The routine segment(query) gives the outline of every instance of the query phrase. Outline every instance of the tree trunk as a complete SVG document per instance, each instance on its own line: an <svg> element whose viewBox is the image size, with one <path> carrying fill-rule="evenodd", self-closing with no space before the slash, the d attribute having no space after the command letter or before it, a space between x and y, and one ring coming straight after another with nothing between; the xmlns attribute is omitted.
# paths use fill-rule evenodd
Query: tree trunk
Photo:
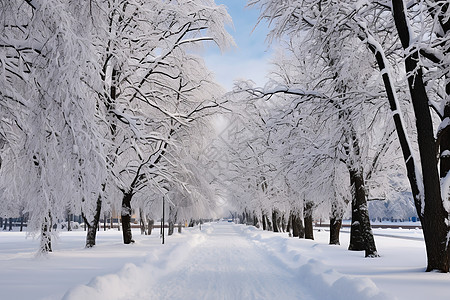
<svg viewBox="0 0 450 300"><path fill-rule="evenodd" d="M339 111L339 117L345 122L347 126L343 127L345 139L345 143L343 145L347 158L346 164L349 172L352 194L352 219L350 243L348 249L357 251L360 250L365 250L365 257L378 257L376 248L370 224L366 195L366 191L363 174L363 170L361 166L361 154L359 140L351 119L348 119L351 111L343 110Z"/></svg>
<svg viewBox="0 0 450 300"><path fill-rule="evenodd" d="M278 213L276 209L273 209L272 212L272 218L273 228L273 232L280 232L280 231L277 220L278 218Z"/></svg>
<svg viewBox="0 0 450 300"><path fill-rule="evenodd" d="M88 222L87 218L83 215L85 226L87 225L86 245L84 246L87 248L92 248L96 243L96 238L97 228L99 224L101 211L102 201L101 195L99 195L97 199L95 213L92 222Z"/></svg>
<svg viewBox="0 0 450 300"><path fill-rule="evenodd" d="M292 215L292 227L293 237L305 238L305 229L303 225L303 221L298 211L294 211Z"/></svg>
<svg viewBox="0 0 450 300"><path fill-rule="evenodd" d="M299 217L296 212L295 214L293 211L292 216L292 233L293 237L299 237L300 231Z"/></svg>
<svg viewBox="0 0 450 300"><path fill-rule="evenodd" d="M121 212L122 226L123 240L124 244L127 244L134 243L134 240L132 239L131 222L131 216L132 212L131 205L131 201L133 194L132 190L128 192L125 192L123 195Z"/></svg>
<svg viewBox="0 0 450 300"><path fill-rule="evenodd" d="M168 234L169 236L173 235L174 231L175 221L176 223L177 215L176 210L170 206L169 211L169 219L168 223L169 227L168 230Z"/></svg>
<svg viewBox="0 0 450 300"><path fill-rule="evenodd" d="M147 235L146 227L145 224L146 224L145 215L144 216L142 208L139 208L140 221L140 225L141 235Z"/></svg>
<svg viewBox="0 0 450 300"><path fill-rule="evenodd" d="M342 221L344 213L344 211L343 207L341 203L337 201L336 197L335 197L332 203L330 218L330 245L340 245L340 230L342 225Z"/></svg>
<svg viewBox="0 0 450 300"><path fill-rule="evenodd" d="M421 200L420 193L415 196L415 201L417 212L421 221L427 253L427 271L437 270L443 272L449 272L449 255L447 247L447 241L448 229L446 222L448 215L444 208L441 196L441 192L436 155L437 151L435 141L432 120L429 108L429 101L424 82L422 70L418 64L419 58L418 51L413 51L405 59L405 67L408 78L408 83L415 115L416 119L417 139L419 148L424 192ZM410 36L409 27L407 23L405 7L403 1L392 1L392 8L395 24L404 49L410 49ZM422 199L425 206L426 207L422 207Z"/></svg>
<svg viewBox="0 0 450 300"><path fill-rule="evenodd" d="M365 250L365 257L378 257L378 255L371 227L369 218L367 202L363 174L362 170L355 170L350 167L350 175L352 186L352 216L351 239L349 247L349 250ZM361 247L360 242L362 242L362 249L357 247ZM352 220L354 216L356 220Z"/></svg>
<svg viewBox="0 0 450 300"><path fill-rule="evenodd" d="M269 217L266 215L266 219L267 229L269 231L273 231L273 226L271 222Z"/></svg>
<svg viewBox="0 0 450 300"><path fill-rule="evenodd" d="M281 227L283 232L286 232L287 225L285 217L285 214L282 214L281 219Z"/></svg>
<svg viewBox="0 0 450 300"><path fill-rule="evenodd" d="M304 234L305 239L309 239L314 240L313 225L313 209L314 205L313 203L309 201L305 203L304 212L304 228L305 236Z"/></svg>
<svg viewBox="0 0 450 300"><path fill-rule="evenodd" d="M24 231L23 230L24 222L24 217L25 216L21 215L20 220L20 232Z"/></svg>
<svg viewBox="0 0 450 300"><path fill-rule="evenodd" d="M168 236L169 236L173 235L174 231L174 222L171 220L169 220L168 223Z"/></svg>
<svg viewBox="0 0 450 300"><path fill-rule="evenodd" d="M94 225L95 221L93 221L92 224L87 226L86 245L85 247L87 248L91 248L96 245L96 240L97 226Z"/></svg>
<svg viewBox="0 0 450 300"><path fill-rule="evenodd" d="M52 220L51 215L49 212L48 216L45 217L41 226L41 235L40 248L40 252L43 253L52 252L51 234Z"/></svg>
<svg viewBox="0 0 450 300"><path fill-rule="evenodd" d="M148 219L148 225L147 232L149 236L150 234L151 236L152 232L154 225L154 220L149 218Z"/></svg>
<svg viewBox="0 0 450 300"><path fill-rule="evenodd" d="M263 230L267 230L266 217L266 216L263 212L262 215L262 222Z"/></svg>
<svg viewBox="0 0 450 300"><path fill-rule="evenodd" d="M330 240L329 244L332 245L340 245L340 238L339 240L340 231L342 223L342 219L338 219L334 217L333 217L331 218L330 219Z"/></svg>
<svg viewBox="0 0 450 300"><path fill-rule="evenodd" d="M67 218L68 219L67 223L68 231L72 231L71 224L71 215L69 212Z"/></svg>
<svg viewBox="0 0 450 300"><path fill-rule="evenodd" d="M298 237L302 239L305 238L306 238L306 232L303 220L298 215L297 219L299 231L299 235Z"/></svg>
<svg viewBox="0 0 450 300"><path fill-rule="evenodd" d="M363 251L365 248L362 234L360 217L356 198L354 188L355 190L355 182L354 178L351 174L350 176L352 191L352 202L351 207L352 211L350 235L350 241L349 245L348 250L355 251Z"/></svg>
<svg viewBox="0 0 450 300"><path fill-rule="evenodd" d="M9 218L9 231L12 231L13 230L12 226L13 227L12 225L13 221L12 223L12 218Z"/></svg>
<svg viewBox="0 0 450 300"><path fill-rule="evenodd" d="M257 227L255 228L260 228L258 217L257 218L255 211L253 214L253 226Z"/></svg>

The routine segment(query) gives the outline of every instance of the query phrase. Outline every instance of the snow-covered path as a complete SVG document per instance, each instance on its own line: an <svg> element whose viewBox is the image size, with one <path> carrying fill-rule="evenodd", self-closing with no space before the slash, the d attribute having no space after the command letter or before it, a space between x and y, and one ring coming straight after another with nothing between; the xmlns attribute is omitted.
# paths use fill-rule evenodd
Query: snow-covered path
<svg viewBox="0 0 450 300"><path fill-rule="evenodd" d="M219 223L212 226L207 226L204 230L206 234L205 240L197 247L191 250L191 254L168 273L160 277L149 292L149 296L156 299L313 299L306 292L306 288L299 285L297 275L294 271L279 265L268 253L246 238L238 228L227 223Z"/></svg>
<svg viewBox="0 0 450 300"><path fill-rule="evenodd" d="M121 242L122 232L115 230L99 231L96 248L84 249L85 231L61 232L54 245L54 252L42 257L34 255L40 240L26 238L25 232L0 232L0 299L31 300L81 300L216 299L258 299L309 300L322 299L345 300L420 300L424 299L447 300L450 292L450 274L425 273L426 255L421 230L389 229L375 229L377 244L381 257L374 259L366 259L362 251L348 251L349 233L341 233L341 246L328 245L329 233L323 230L315 230L315 240L291 238L287 234L263 231L254 227L224 222L214 222L200 227L186 228L181 235L176 233L166 239L166 244L162 246L157 230L151 236L139 235L139 228L134 232L135 244L125 245ZM385 236L416 237L412 239L391 238Z"/></svg>
<svg viewBox="0 0 450 300"><path fill-rule="evenodd" d="M395 299L380 290L370 279L349 277L330 268L306 253L300 252L296 246L300 240L261 231L253 227L222 222L203 225L202 229L187 230L182 234L170 238L166 245L157 248L153 247L143 265L127 264L119 272L97 277L87 284L74 287L65 294L63 300L92 300L165 299L177 300L220 299L298 299L308 300L323 299L348 300L356 299L375 300ZM312 247L307 251L320 252L319 244L310 241Z"/></svg>

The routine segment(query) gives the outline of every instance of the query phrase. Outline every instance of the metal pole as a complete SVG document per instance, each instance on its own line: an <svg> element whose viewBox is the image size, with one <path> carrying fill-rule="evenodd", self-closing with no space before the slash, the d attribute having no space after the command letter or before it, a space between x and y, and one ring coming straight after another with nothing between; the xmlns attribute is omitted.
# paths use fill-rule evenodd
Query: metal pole
<svg viewBox="0 0 450 300"><path fill-rule="evenodd" d="M161 223L163 224L161 224L162 236L162 244L164 244L164 233L165 217L165 199L163 195L163 211Z"/></svg>

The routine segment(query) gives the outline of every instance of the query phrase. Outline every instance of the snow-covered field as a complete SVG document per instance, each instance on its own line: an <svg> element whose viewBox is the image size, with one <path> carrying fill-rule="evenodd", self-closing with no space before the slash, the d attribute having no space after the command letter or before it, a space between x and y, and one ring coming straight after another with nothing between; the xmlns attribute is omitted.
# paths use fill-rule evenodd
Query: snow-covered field
<svg viewBox="0 0 450 300"><path fill-rule="evenodd" d="M141 236L138 231L134 232L135 244L126 246L121 243L121 233L115 230L98 232L98 245L93 249L83 249L85 231L62 232L60 238L54 245L54 252L44 257L36 257L37 241L18 232L0 232L0 300L56 299L107 300L118 299L331 299L337 300L394 299L450 299L450 274L425 273L425 250L420 230L394 229L374 229L375 233L405 237L401 239L384 236L376 236L376 242L381 258L365 259L364 253L347 251L349 235L345 232L341 233L341 246L328 246L328 232L321 230L315 232L315 241L288 238L286 234L266 232L251 227L224 222L218 222L184 230L183 233L166 238L166 244L161 246L158 231L151 236Z"/></svg>

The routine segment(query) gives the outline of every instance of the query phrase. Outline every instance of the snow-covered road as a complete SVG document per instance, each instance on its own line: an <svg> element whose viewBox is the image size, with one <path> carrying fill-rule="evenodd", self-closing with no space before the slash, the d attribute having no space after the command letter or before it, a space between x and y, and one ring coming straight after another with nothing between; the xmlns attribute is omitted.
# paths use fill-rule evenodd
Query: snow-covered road
<svg viewBox="0 0 450 300"><path fill-rule="evenodd" d="M64 300L139 299L169 299L173 300L208 299L303 299L307 300L322 299L374 299L394 299L379 290L372 281L366 278L354 278L339 273L325 266L321 262L304 255L297 250L290 248L290 240L285 237L266 233L251 227L224 222L205 224L202 229L187 231L177 237L169 239L166 245L153 249L143 265L128 264L118 273L95 277L89 284L75 287L66 293Z"/></svg>
<svg viewBox="0 0 450 300"><path fill-rule="evenodd" d="M149 295L158 299L308 299L306 289L298 284L297 274L293 271L277 264L269 254L246 238L238 228L227 223L219 223L212 226L203 226L206 233L204 241L194 249L188 257L182 261L169 272L157 280L151 290L149 290Z"/></svg>

